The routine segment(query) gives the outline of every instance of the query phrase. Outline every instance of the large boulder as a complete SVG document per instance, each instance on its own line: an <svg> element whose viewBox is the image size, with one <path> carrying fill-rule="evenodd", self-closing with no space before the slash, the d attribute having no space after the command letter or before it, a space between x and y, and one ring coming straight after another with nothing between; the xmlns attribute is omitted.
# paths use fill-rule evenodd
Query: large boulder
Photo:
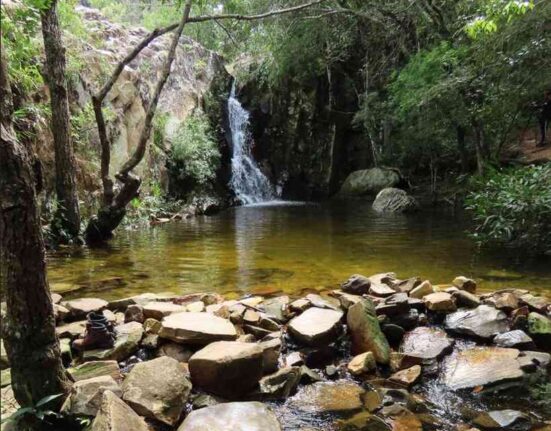
<svg viewBox="0 0 551 431"><path fill-rule="evenodd" d="M91 431L125 431L129 430L136 431L148 431L149 429L144 420L139 416L126 404L116 395L112 392L108 390L103 393L102 401L98 413L91 426Z"/></svg>
<svg viewBox="0 0 551 431"><path fill-rule="evenodd" d="M169 315L162 320L159 334L161 338L166 338L184 344L196 344L203 345L217 341L234 340L238 337L236 330L232 323L227 320L209 313L182 312Z"/></svg>
<svg viewBox="0 0 551 431"><path fill-rule="evenodd" d="M229 399L236 399L253 389L263 375L263 350L258 344L249 343L220 341L212 343L195 353L189 360L189 367L193 384L205 390Z"/></svg>
<svg viewBox="0 0 551 431"><path fill-rule="evenodd" d="M522 379L524 374L521 368L521 363L519 360L519 350L510 348L490 347L475 347L454 354L447 358L443 368L444 372L443 381L452 390L472 388L479 386L493 385L505 382L509 383L513 381Z"/></svg>
<svg viewBox="0 0 551 431"><path fill-rule="evenodd" d="M341 187L339 194L342 196L353 196L374 195L385 188L397 186L401 181L401 177L395 170L383 168L373 168L369 169L355 171L349 174Z"/></svg>
<svg viewBox="0 0 551 431"><path fill-rule="evenodd" d="M445 323L446 329L456 333L468 335L486 339L491 338L495 335L509 331L509 326L506 314L502 311L498 310L493 307L483 304L474 309L464 310L460 310L446 316Z"/></svg>
<svg viewBox="0 0 551 431"><path fill-rule="evenodd" d="M223 403L191 412L180 426L177 431L270 431L281 431L281 427L277 418L270 408L263 404L258 402L233 402L229 403Z"/></svg>
<svg viewBox="0 0 551 431"><path fill-rule="evenodd" d="M110 391L118 397L122 395L121 389L117 382L110 376L101 376L75 382L71 388L71 392L61 408L62 412L75 415L95 416L101 406L103 395L105 391Z"/></svg>
<svg viewBox="0 0 551 431"><path fill-rule="evenodd" d="M372 206L375 211L382 213L398 213L411 212L417 210L419 206L417 200L403 190L395 188L385 188L378 193L374 201Z"/></svg>
<svg viewBox="0 0 551 431"><path fill-rule="evenodd" d="M340 322L343 315L341 311L313 307L308 309L301 314L290 321L288 329L293 338L302 343L311 346L322 346L334 342L338 336L342 331L342 326Z"/></svg>
<svg viewBox="0 0 551 431"><path fill-rule="evenodd" d="M347 321L348 329L351 335L353 350L355 354L371 351L375 357L376 361L383 364L389 363L390 348L387 340L381 329L377 318L374 303L369 299L365 299L353 305L348 309L347 316Z"/></svg>
<svg viewBox="0 0 551 431"><path fill-rule="evenodd" d="M191 390L191 384L187 377L186 367L174 359L165 356L149 361L136 364L125 379L123 385L123 399L139 414L148 418L155 419L168 425L173 426L177 424L187 401Z"/></svg>
<svg viewBox="0 0 551 431"><path fill-rule="evenodd" d="M437 358L441 356L445 353L450 350L453 345L453 340L449 338L445 332L437 328L422 327L418 327L406 334L400 347L400 352L407 356L424 360L429 360Z"/></svg>

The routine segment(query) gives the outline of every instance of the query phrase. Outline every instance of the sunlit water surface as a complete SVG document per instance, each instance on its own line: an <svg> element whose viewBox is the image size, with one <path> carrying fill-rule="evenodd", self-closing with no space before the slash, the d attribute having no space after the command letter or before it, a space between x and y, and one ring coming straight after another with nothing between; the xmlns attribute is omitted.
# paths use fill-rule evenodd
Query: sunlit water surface
<svg viewBox="0 0 551 431"><path fill-rule="evenodd" d="M457 275L473 276L485 290L507 287L525 288L547 295L551 292L551 258L529 262L506 249L496 249L480 252L466 234L467 225L465 219L446 212L429 210L406 216L382 216L374 213L367 202L337 202L320 205L275 203L234 208L213 216L208 216L137 230L119 230L115 239L105 248L62 249L48 255L49 279L53 289L69 296L98 296L109 300L146 292L169 292L181 294L203 291L214 291L233 296L252 293L298 295L304 291L335 288L351 274L358 273L366 275L392 271L405 278L416 275L429 279L435 284L448 283Z"/></svg>

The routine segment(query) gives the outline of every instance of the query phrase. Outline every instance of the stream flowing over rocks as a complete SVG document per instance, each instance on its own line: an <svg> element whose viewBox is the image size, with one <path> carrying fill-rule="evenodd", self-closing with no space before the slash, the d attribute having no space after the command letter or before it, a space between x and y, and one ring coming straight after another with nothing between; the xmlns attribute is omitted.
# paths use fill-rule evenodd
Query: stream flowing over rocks
<svg viewBox="0 0 551 431"><path fill-rule="evenodd" d="M549 301L519 289L503 289L494 293L477 294L475 281L461 276L446 285L435 285L418 277L399 280L394 272L367 276L354 274L337 289L294 298L250 296L230 300L215 293L199 293L182 296L147 294L110 302L95 298L64 299L57 295L54 302L68 311L57 314L57 332L63 347L63 358L74 384L62 408L65 413L90 417L92 431L152 430L157 431L307 431L438 430L453 431L496 430L548 430L551 426L551 412L533 395L532 388L549 381L551 321ZM114 347L76 352L70 344L85 333L85 313L92 311L103 314L114 327L117 338ZM2 347L2 414L9 415L16 407L9 381L9 364Z"/></svg>

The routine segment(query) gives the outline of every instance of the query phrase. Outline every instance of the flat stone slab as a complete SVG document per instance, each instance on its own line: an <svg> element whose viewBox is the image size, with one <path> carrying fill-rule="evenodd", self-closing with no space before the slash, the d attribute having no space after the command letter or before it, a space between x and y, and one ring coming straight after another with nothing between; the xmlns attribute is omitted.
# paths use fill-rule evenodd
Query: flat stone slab
<svg viewBox="0 0 551 431"><path fill-rule="evenodd" d="M162 320L161 324L160 337L168 339L185 344L197 344L202 345L217 341L234 340L237 338L237 333L235 328L232 323L225 319L208 313L181 312L169 315Z"/></svg>
<svg viewBox="0 0 551 431"><path fill-rule="evenodd" d="M208 407L193 411L188 416L176 431L240 431L281 431L281 427L277 418L270 408L259 402L230 402Z"/></svg>
<svg viewBox="0 0 551 431"><path fill-rule="evenodd" d="M288 329L293 338L302 343L311 346L320 346L329 344L336 340L338 336L342 331L342 326L340 322L343 315L340 311L313 307L308 309L301 314L290 321Z"/></svg>
<svg viewBox="0 0 551 431"><path fill-rule="evenodd" d="M66 324L56 327L56 333L59 338L67 338L74 339L78 337L84 333L86 328L86 321L77 321L70 323Z"/></svg>
<svg viewBox="0 0 551 431"><path fill-rule="evenodd" d="M64 307L69 311L69 315L73 318L84 318L88 313L93 312L98 312L108 307L108 302L104 300L97 298L80 298L63 302L60 304Z"/></svg>
<svg viewBox="0 0 551 431"><path fill-rule="evenodd" d="M509 326L506 314L502 311L498 310L493 307L483 304L474 309L466 310L460 310L454 313L447 315L445 321L445 328L454 332L461 334L469 335L481 338L491 338L495 335L509 331Z"/></svg>
<svg viewBox="0 0 551 431"><path fill-rule="evenodd" d="M186 311L186 307L181 305L175 304L171 302L149 302L143 306L143 312L144 318L152 318L160 321L163 317L176 313Z"/></svg>
<svg viewBox="0 0 551 431"><path fill-rule="evenodd" d="M189 368L193 384L205 390L227 398L234 399L245 394L256 386L263 374L263 349L259 344L238 342L219 341L212 343L195 353L189 360Z"/></svg>
<svg viewBox="0 0 551 431"><path fill-rule="evenodd" d="M437 328L419 327L405 334L400 348L400 352L408 356L428 360L438 358L453 346L453 340L447 336L446 332Z"/></svg>
<svg viewBox="0 0 551 431"><path fill-rule="evenodd" d="M288 407L308 413L326 413L349 414L362 409L363 405L361 397L365 391L358 385L352 382L346 381L338 381L336 382L319 382L304 387L293 397L289 399L287 403Z"/></svg>
<svg viewBox="0 0 551 431"><path fill-rule="evenodd" d="M515 347L520 348L532 345L533 341L531 337L527 335L524 331L520 330L515 330L503 333L496 336L493 341L497 346L502 347Z"/></svg>
<svg viewBox="0 0 551 431"><path fill-rule="evenodd" d="M521 368L521 364L518 358L520 353L517 349L494 347L476 347L452 354L444 363L443 379L444 383L452 390L472 388L482 386L517 380L522 378L524 374Z"/></svg>

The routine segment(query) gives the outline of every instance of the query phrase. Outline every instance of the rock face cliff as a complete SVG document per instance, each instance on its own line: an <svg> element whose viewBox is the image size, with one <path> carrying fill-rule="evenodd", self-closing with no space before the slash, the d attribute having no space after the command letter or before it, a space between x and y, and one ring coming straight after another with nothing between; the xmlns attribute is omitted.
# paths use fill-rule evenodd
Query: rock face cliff
<svg viewBox="0 0 551 431"><path fill-rule="evenodd" d="M164 191L169 190L169 179L165 165L172 140L179 128L192 113L199 108L205 112L218 141L222 159L221 167L217 173L218 192L224 193L229 179L230 152L224 131L226 120L225 107L232 80L225 68L222 58L184 35L180 40L171 74L163 90L157 109L155 125L145 158L135 171L142 177L145 188L154 183L160 185ZM97 10L80 6L76 9L82 17L85 30L88 36L84 39L68 33L64 35L69 57L75 53L80 64L78 76L71 78L71 108L73 116L81 115L85 119L89 142L85 143L85 149L77 147L76 154L79 161L79 187L84 192L99 192L101 186L98 165L100 145L91 109L91 94L104 84L117 63L149 33L144 28L132 28L110 22ZM127 66L106 99L106 116L112 148L110 173L114 174L136 148L149 101L152 95L167 53L172 34L167 34L151 42L134 61ZM38 151L45 163L44 173L47 186L52 183L49 179L55 173L50 169L53 156L52 141L46 126L42 126L41 136ZM81 114L89 109L89 116Z"/></svg>
<svg viewBox="0 0 551 431"><path fill-rule="evenodd" d="M358 108L357 96L354 90L353 83L344 73L334 73L330 76L322 76L312 80L306 85L295 85L291 79L279 86L277 90L270 90L264 85L253 80L247 83L240 89L239 96L242 102L251 112L251 131L255 144L254 148L256 157L265 172L279 187L283 198L288 199L321 199L336 193L349 172L370 166L371 158L361 134L353 125L353 117Z"/></svg>

